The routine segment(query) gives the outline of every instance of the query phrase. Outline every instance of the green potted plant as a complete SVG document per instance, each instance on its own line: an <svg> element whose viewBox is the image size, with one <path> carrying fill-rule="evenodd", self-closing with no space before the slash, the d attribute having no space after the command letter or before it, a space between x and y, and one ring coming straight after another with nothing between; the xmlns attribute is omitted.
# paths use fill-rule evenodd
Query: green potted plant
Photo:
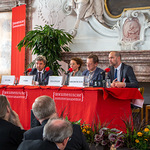
<svg viewBox="0 0 150 150"><path fill-rule="evenodd" d="M70 43L72 43L73 36L61 29L62 30L56 29L54 29L53 26L45 25L44 27L40 26L37 25L34 29L34 30L29 31L23 39L24 40L21 40L17 46L19 51L21 51L21 48L24 47L27 49L28 47L31 51L32 49L32 54L42 55L46 57L47 61L47 66L49 66L53 71L55 76L60 74L60 71L64 71L64 70L58 62L62 60L61 58L61 54L63 51L68 52L70 51L69 44Z"/></svg>

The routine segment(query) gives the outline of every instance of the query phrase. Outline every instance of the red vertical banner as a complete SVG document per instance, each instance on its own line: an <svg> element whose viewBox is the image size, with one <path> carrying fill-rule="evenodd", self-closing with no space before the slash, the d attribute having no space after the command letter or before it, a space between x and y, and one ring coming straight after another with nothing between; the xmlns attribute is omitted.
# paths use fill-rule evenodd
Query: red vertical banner
<svg viewBox="0 0 150 150"><path fill-rule="evenodd" d="M15 75L16 77L20 77L20 75L22 75L24 71L25 65L25 48L22 48L20 53L17 47L17 44L25 37L26 21L26 5L22 5L17 7L12 8L12 41L11 58L11 75Z"/></svg>

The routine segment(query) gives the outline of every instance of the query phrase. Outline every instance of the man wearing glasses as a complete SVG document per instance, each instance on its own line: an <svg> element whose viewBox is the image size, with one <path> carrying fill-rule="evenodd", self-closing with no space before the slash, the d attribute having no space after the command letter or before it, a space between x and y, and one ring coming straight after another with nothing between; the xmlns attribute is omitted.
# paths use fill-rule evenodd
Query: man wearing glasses
<svg viewBox="0 0 150 150"><path fill-rule="evenodd" d="M84 76L88 76L89 81L89 85L92 86L93 86L93 80L103 80L102 75L100 73L104 71L102 69L97 67L99 60L97 55L91 54L90 54L87 59L87 64L86 62L87 66L87 69L83 71L82 75Z"/></svg>

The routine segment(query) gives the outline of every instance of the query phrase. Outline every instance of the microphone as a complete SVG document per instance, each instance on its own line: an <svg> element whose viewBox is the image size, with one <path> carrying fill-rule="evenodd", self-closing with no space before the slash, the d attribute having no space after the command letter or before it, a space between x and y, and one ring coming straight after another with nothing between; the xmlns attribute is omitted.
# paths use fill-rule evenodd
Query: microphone
<svg viewBox="0 0 150 150"><path fill-rule="evenodd" d="M50 67L46 67L44 71L43 70L43 75L46 71L47 73L50 69Z"/></svg>
<svg viewBox="0 0 150 150"><path fill-rule="evenodd" d="M67 74L73 71L73 69L71 68L69 68L66 74Z"/></svg>
<svg viewBox="0 0 150 150"><path fill-rule="evenodd" d="M23 73L27 74L27 73L32 71L32 68L29 68Z"/></svg>
<svg viewBox="0 0 150 150"><path fill-rule="evenodd" d="M101 75L106 72L109 72L110 70L110 68L106 68L105 70L100 73Z"/></svg>

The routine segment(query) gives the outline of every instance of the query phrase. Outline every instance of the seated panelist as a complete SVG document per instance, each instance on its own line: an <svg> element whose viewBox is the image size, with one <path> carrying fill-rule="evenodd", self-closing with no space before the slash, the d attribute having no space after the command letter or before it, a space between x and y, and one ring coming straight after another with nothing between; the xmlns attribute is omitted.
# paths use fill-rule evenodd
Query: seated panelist
<svg viewBox="0 0 150 150"><path fill-rule="evenodd" d="M45 56L39 55L38 55L35 60L36 68L33 68L31 72L30 71L29 75L36 75L35 77L35 81L38 81L39 83L39 85L47 85L48 83L49 76L52 76L53 75L53 71L51 70L46 71L45 68L46 64L46 60Z"/></svg>
<svg viewBox="0 0 150 150"><path fill-rule="evenodd" d="M99 74L105 70L101 70L103 69L97 67L99 60L97 55L91 54L90 54L87 59L87 69L83 71L82 75L84 76L88 76L89 80L89 85L92 86L93 86L93 80L103 80L103 78L101 74Z"/></svg>
<svg viewBox="0 0 150 150"><path fill-rule="evenodd" d="M65 85L68 85L69 83L69 77L72 76L82 76L82 71L81 73L80 69L83 63L82 59L78 57L73 57L72 59L71 57L70 63L70 67L71 67L73 71L67 74L66 81L65 80Z"/></svg>
<svg viewBox="0 0 150 150"><path fill-rule="evenodd" d="M137 88L139 87L138 82L135 75L132 67L123 63L122 63L121 59L121 55L120 52L116 51L112 51L111 53L110 51L109 58L110 68L110 72L108 72L107 77L109 79L111 79L111 87L120 88L125 88L123 87L132 88Z"/></svg>

